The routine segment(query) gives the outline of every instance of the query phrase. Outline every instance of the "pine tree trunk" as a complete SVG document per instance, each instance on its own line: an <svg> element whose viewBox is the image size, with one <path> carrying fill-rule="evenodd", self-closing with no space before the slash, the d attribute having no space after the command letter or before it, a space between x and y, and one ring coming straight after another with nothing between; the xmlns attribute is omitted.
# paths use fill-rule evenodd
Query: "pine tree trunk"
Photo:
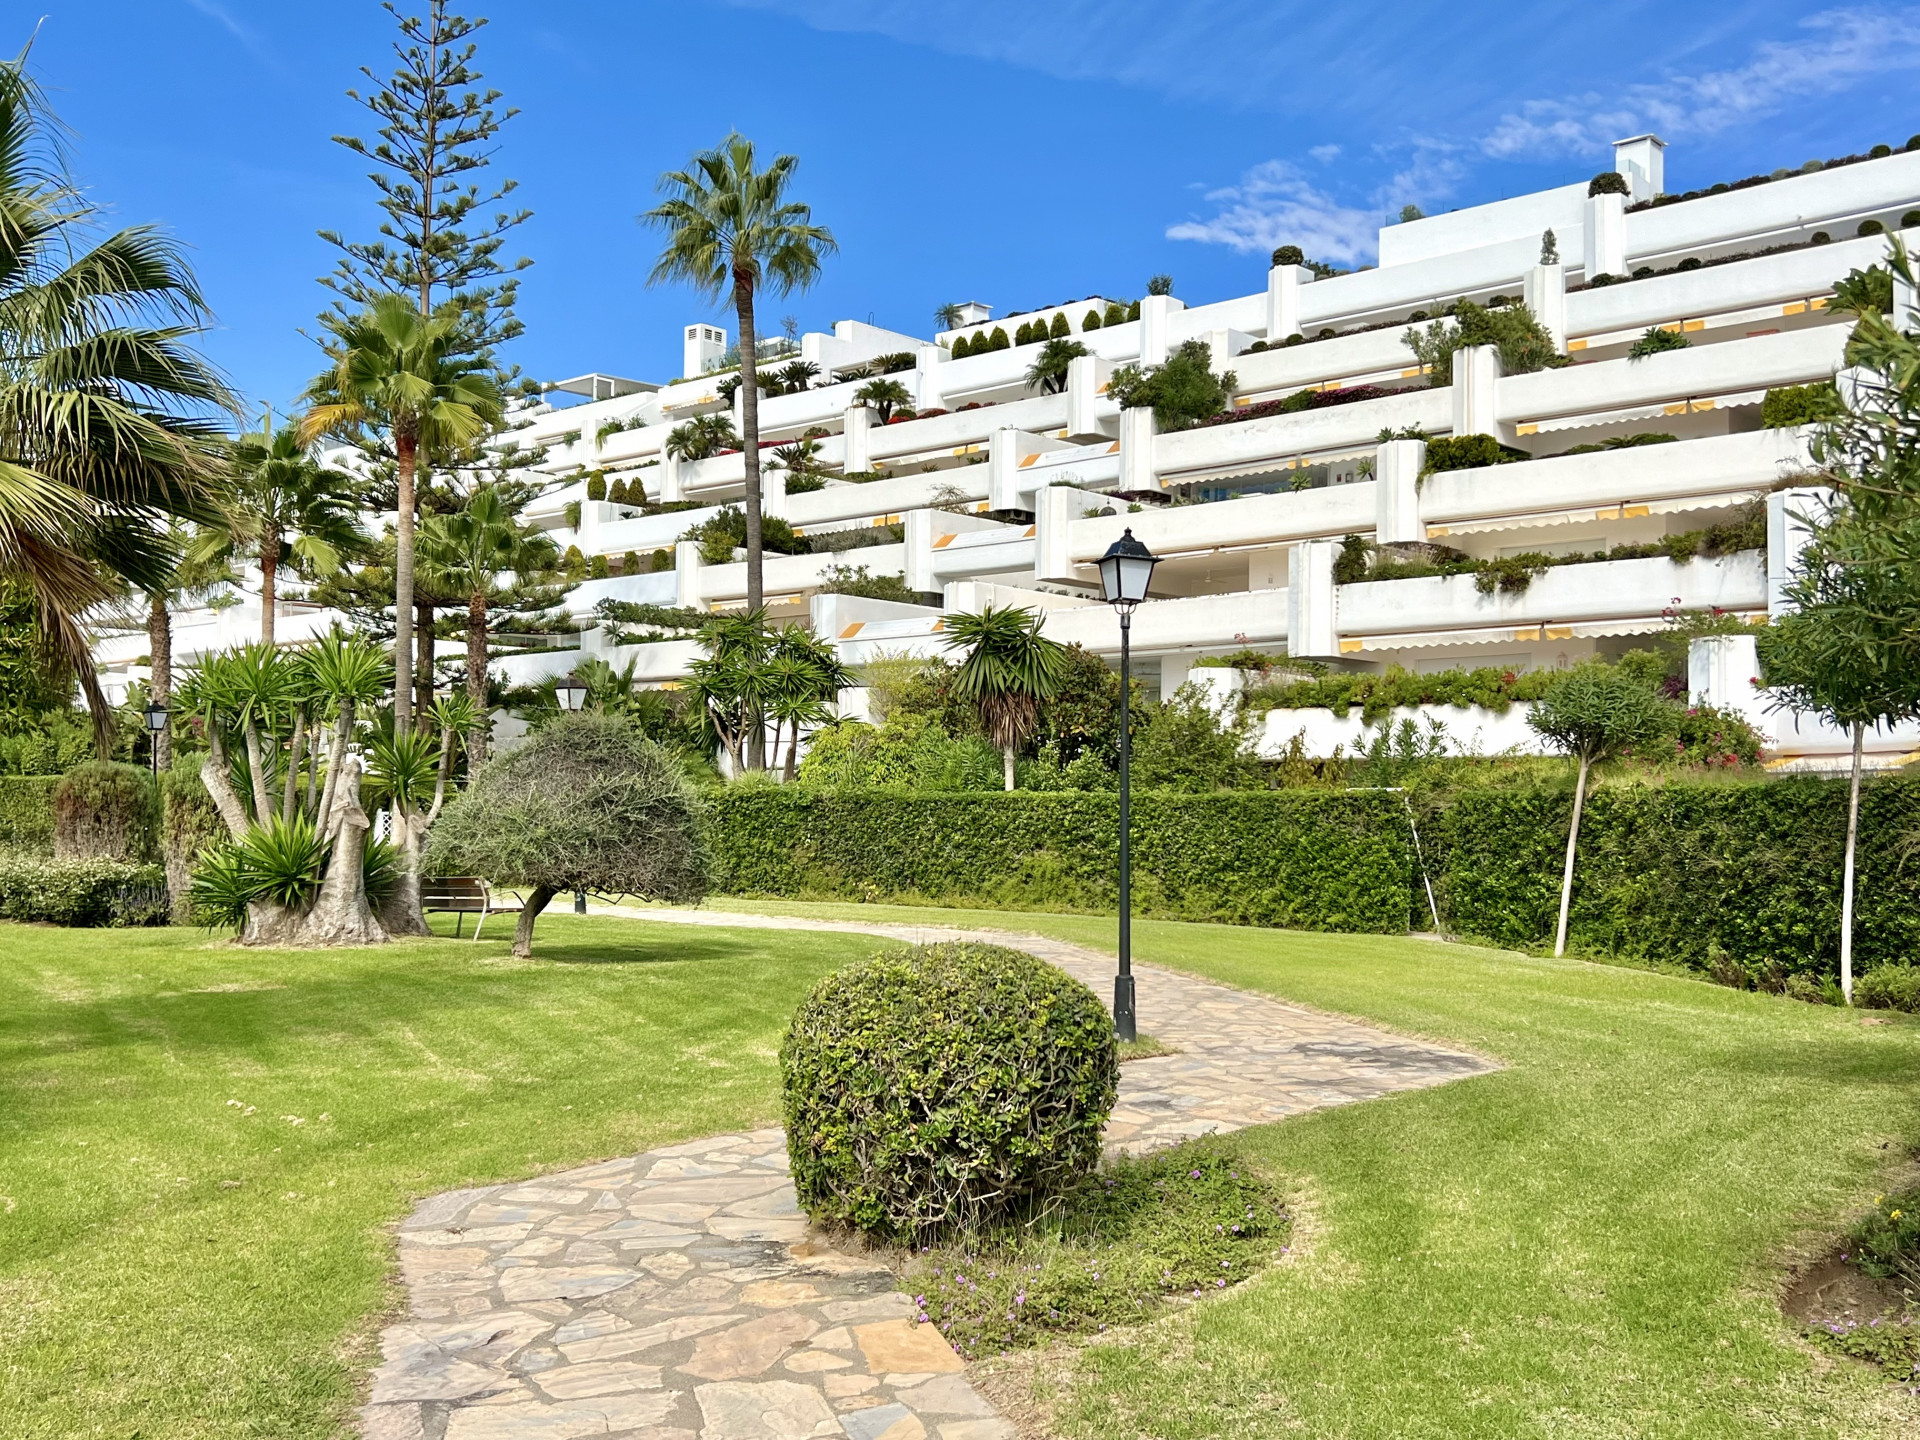
<svg viewBox="0 0 1920 1440"><path fill-rule="evenodd" d="M487 597L483 591L477 591L469 598L466 641L466 688L470 700L481 719L467 737L469 776L473 774L486 759L490 728L488 699L489 626Z"/></svg>
<svg viewBox="0 0 1920 1440"><path fill-rule="evenodd" d="M263 644L270 646L275 643L275 628L277 597L276 583L278 559L277 550L277 537L264 540L261 545L260 561L262 578L261 601L261 639Z"/></svg>
<svg viewBox="0 0 1920 1440"><path fill-rule="evenodd" d="M415 728L424 733L430 729L435 683L435 608L429 603L418 603L417 608L415 679Z"/></svg>
<svg viewBox="0 0 1920 1440"><path fill-rule="evenodd" d="M558 892L550 887L540 886L534 888L527 898L519 917L511 952L515 957L530 959L534 922Z"/></svg>
<svg viewBox="0 0 1920 1440"><path fill-rule="evenodd" d="M747 609L757 613L764 605L762 492L759 455L757 348L753 302L753 272L744 265L734 266L734 290L739 329L738 344L741 361L741 384L747 564ZM765 724L757 706L750 706L747 764L754 770L765 769Z"/></svg>
<svg viewBox="0 0 1920 1440"><path fill-rule="evenodd" d="M1574 873L1577 842L1590 763L1589 757L1582 753L1565 859L1562 890L1556 934L1555 957L1563 956L1565 952L1569 920L1571 891Z"/></svg>
<svg viewBox="0 0 1920 1440"><path fill-rule="evenodd" d="M394 719L396 733L404 733L411 728L414 565L414 528L416 441L413 434L398 430L395 435L398 481L395 564Z"/></svg>
<svg viewBox="0 0 1920 1440"><path fill-rule="evenodd" d="M1853 736L1847 832L1844 865L1843 894L1843 908L1840 957L1841 985L1846 1004L1850 1005L1853 985L1853 966L1852 961L1857 832L1864 732L1864 724L1856 721L1853 727Z"/></svg>
<svg viewBox="0 0 1920 1440"><path fill-rule="evenodd" d="M157 705L170 708L171 693L172 645L170 615L163 595L156 594L150 597L148 627L151 673L150 700ZM163 774L171 768L171 714L166 724L151 735L156 767Z"/></svg>

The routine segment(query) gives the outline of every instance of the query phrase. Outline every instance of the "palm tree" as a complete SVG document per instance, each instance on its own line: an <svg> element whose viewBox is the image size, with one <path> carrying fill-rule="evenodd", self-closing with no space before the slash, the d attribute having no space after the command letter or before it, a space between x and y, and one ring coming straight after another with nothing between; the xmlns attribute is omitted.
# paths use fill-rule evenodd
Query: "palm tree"
<svg viewBox="0 0 1920 1440"><path fill-rule="evenodd" d="M781 630L774 639L764 669L765 709L774 722L774 756L778 757L782 729L791 726L782 777L790 783L796 775L797 749L803 728L816 727L832 718L827 708L851 678L833 647L802 626L791 626Z"/></svg>
<svg viewBox="0 0 1920 1440"><path fill-rule="evenodd" d="M358 316L327 318L335 365L311 384L306 395L312 405L298 431L307 443L323 432L353 437L369 427L383 428L391 435L398 475L395 569L395 727L402 732L409 727L412 707L412 638L415 547L415 475L420 456L468 446L501 422L502 401L485 356L462 354L464 318L456 302L447 302L431 317L422 317L404 297L385 294Z"/></svg>
<svg viewBox="0 0 1920 1440"><path fill-rule="evenodd" d="M954 330L963 322L964 315L963 308L958 302L948 302L937 307L934 313L936 324L941 330Z"/></svg>
<svg viewBox="0 0 1920 1440"><path fill-rule="evenodd" d="M986 606L980 613L961 613L946 618L945 642L949 649L967 648L969 652L954 674L953 694L974 705L988 739L1003 752L1005 790L1015 789L1015 751L1038 727L1041 703L1055 695L1067 673L1066 647L1041 635L1042 617L1031 610Z"/></svg>
<svg viewBox="0 0 1920 1440"><path fill-rule="evenodd" d="M149 701L170 711L173 691L173 637L170 607L182 602L204 603L221 586L232 583L234 578L224 563L196 560L191 553L198 536L178 519L169 521L165 533L166 546L174 561L164 575L150 580L144 589L150 665ZM152 737L155 768L163 772L171 768L172 719L170 712L167 721Z"/></svg>
<svg viewBox="0 0 1920 1440"><path fill-rule="evenodd" d="M812 224L810 207L786 199L786 191L799 161L792 155L778 155L765 170L756 170L753 142L733 132L717 148L694 155L689 169L665 174L658 185L665 199L641 218L666 233L667 243L648 282L683 281L714 300L731 291L737 317L742 383L748 566L747 610L758 611L763 602L756 335L753 309L757 290L781 296L807 288L820 274L822 257L838 249L828 229Z"/></svg>
<svg viewBox="0 0 1920 1440"><path fill-rule="evenodd" d="M112 711L100 689L81 614L114 598L115 575L148 592L165 587L177 551L165 541L169 514L207 518L223 415L234 403L219 377L186 343L206 325L210 313L177 247L149 227L127 227L92 243L92 231L101 214L67 179L55 121L25 69L26 52L0 68L0 580L18 580L35 594L41 629L50 646L71 665L86 697L102 754L111 748Z"/></svg>
<svg viewBox="0 0 1920 1440"><path fill-rule="evenodd" d="M885 378L872 379L856 391L853 397L857 403L872 406L878 414L882 424L888 423L895 407L903 407L910 403L912 397L901 382Z"/></svg>
<svg viewBox="0 0 1920 1440"><path fill-rule="evenodd" d="M466 692L476 714L484 718L488 711L489 620L492 604L518 588L552 573L558 567L558 548L545 536L522 527L494 485L479 486L460 511L427 520L422 526L419 561L423 574L438 588L463 594L466 602ZM468 763L470 772L486 759L487 726L481 722L468 731Z"/></svg>
<svg viewBox="0 0 1920 1440"><path fill-rule="evenodd" d="M261 574L261 642L274 644L278 570L288 563L305 573L325 576L338 570L343 554L358 549L365 539L355 522L357 483L347 474L321 466L300 438L298 425L288 424L277 430L242 436L232 445L230 474L222 489L220 523L202 530L188 549L187 560L195 568L222 565L243 554L256 558Z"/></svg>
<svg viewBox="0 0 1920 1440"><path fill-rule="evenodd" d="M730 416L721 414L692 417L670 431L664 447L666 453L685 460L699 460L709 458L725 449L738 446L739 440Z"/></svg>
<svg viewBox="0 0 1920 1440"><path fill-rule="evenodd" d="M688 693L700 712L702 729L728 752L734 777L759 764L764 747L752 744L752 736L764 728L766 688L765 665L772 643L762 608L742 614L716 617L705 625L699 638L707 654L689 665Z"/></svg>
<svg viewBox="0 0 1920 1440"><path fill-rule="evenodd" d="M1080 341L1063 338L1054 338L1047 341L1025 375L1025 382L1029 388L1038 388L1042 394L1058 394L1065 390L1071 360L1091 353Z"/></svg>

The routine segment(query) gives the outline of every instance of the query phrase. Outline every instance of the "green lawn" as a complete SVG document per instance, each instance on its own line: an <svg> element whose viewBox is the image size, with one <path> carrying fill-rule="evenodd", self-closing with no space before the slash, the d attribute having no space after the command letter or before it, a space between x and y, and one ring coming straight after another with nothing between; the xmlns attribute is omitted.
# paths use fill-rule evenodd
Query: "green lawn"
<svg viewBox="0 0 1920 1440"><path fill-rule="evenodd" d="M1800 1246L1822 1246L1910 1160L1920 1139L1920 1020L1848 1013L1641 971L1416 941L1136 921L1138 957L1481 1050L1509 1068L1442 1088L1310 1115L1248 1136L1275 1169L1298 1178L1306 1217L1294 1261L1173 1327L1088 1351L1055 1399L1061 1431L1076 1437L1311 1436L1910 1436L1920 1433L1920 1408L1855 1364L1835 1365L1805 1349L1773 1304L1784 1264ZM1111 948L1112 919L835 905L738 906L743 909L1023 928ZM1153 1027L1152 986L1141 985L1140 1025Z"/></svg>
<svg viewBox="0 0 1920 1440"><path fill-rule="evenodd" d="M390 1292L391 1242L381 1229L425 1193L571 1165L777 1118L776 1046L790 1012L813 979L875 945L853 936L699 931L557 914L539 922L541 959L523 964L506 959L507 926L477 945L447 940L355 952L262 954L211 943L201 931L81 931L0 925L0 1434L11 1440L75 1437L318 1437L338 1434Z"/></svg>
<svg viewBox="0 0 1920 1440"><path fill-rule="evenodd" d="M1437 1089L1303 1117L1246 1137L1301 1199L1293 1258L1237 1292L1048 1372L1060 1430L1076 1437L1912 1435L1920 1413L1861 1367L1831 1364L1803 1348L1772 1307L1782 1259L1838 1229L1920 1142L1920 1022L1862 1017L1640 972L1413 941L1146 922L1136 927L1139 956L1489 1052L1509 1068ZM423 1192L571 1164L774 1117L776 1038L810 980L874 942L794 931L707 930L561 915L541 920L542 960L506 963L503 942L431 943L349 954L255 954L211 946L196 932L73 932L0 926L0 1434L14 1436L324 1436L343 1412L389 1290L383 1225ZM791 905L787 911L1009 926L1110 945L1114 922L1088 917ZM1141 1027L1153 1030L1151 984L1141 989Z"/></svg>

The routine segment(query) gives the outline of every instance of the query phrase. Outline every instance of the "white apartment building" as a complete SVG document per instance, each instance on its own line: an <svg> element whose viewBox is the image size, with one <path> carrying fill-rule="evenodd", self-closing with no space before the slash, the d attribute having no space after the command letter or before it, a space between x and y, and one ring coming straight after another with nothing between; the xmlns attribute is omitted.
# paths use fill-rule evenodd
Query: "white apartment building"
<svg viewBox="0 0 1920 1440"><path fill-rule="evenodd" d="M1837 164L1661 201L1664 145L1646 135L1614 147L1627 193L1590 194L1588 180L1381 229L1378 266L1319 278L1306 266L1276 265L1250 293L1201 304L1149 295L1131 320L1099 296L1011 317L971 304L957 330L921 337L852 321L775 346L817 366L813 387L760 399L765 507L805 538L882 529L886 542L845 552L766 556L764 585L775 620L810 622L853 666L883 654L942 654L943 616L989 603L1040 608L1048 634L1118 661L1118 625L1099 595L1095 561L1126 527L1163 559L1132 628L1137 673L1169 695L1201 660L1253 647L1356 669L1562 666L1665 630L1676 611L1718 610L1757 619L1777 608L1808 492L1780 488L1808 465L1803 433L1760 424L1767 391L1832 378L1840 368L1849 319L1828 308L1835 281L1884 259L1889 231L1920 238L1920 150ZM727 332L704 322L686 327L684 376L661 385L590 375L563 384L585 403L522 410L504 441L551 483L527 513L560 544L610 559L613 575L581 584L568 603L586 621L603 598L717 612L745 604L745 564L705 564L684 532L743 496L740 453L687 462L665 453L669 433L694 416L739 411L719 387ZM1767 506L1766 546L1715 557L1596 560L1553 567L1519 591L1482 594L1471 574L1335 583L1341 539L1441 544L1475 557L1590 554L1727 522L1758 500ZM1526 303L1572 363L1507 377L1492 346L1458 351L1451 385L1434 387L1402 337L1456 301ZM1223 422L1158 434L1151 410L1121 408L1107 393L1116 366L1155 363L1194 338L1236 382ZM1785 757L1833 755L1846 741L1807 719L1768 712L1756 691L1750 638L1697 643L1692 684L1701 698L1743 709ZM1038 394L1024 383L1037 344L954 356L954 341L1060 315L1090 354L1073 361L1062 394ZM613 646L608 630L588 628L582 646L654 685L676 683L699 652L688 640ZM257 603L178 616L182 658L258 635ZM1530 459L1425 475L1427 441L1399 435L1492 436ZM840 372L892 356L914 415L884 424ZM823 576L841 562L900 577L924 604L822 594ZM825 485L790 494L772 449L812 433ZM1267 743L1280 744L1306 722L1315 749L1354 740L1360 725L1294 712L1270 718ZM1460 738L1492 751L1527 739L1517 717L1476 716L1473 733ZM1362 385L1385 393L1285 414L1264 404L1305 390L1342 391ZM517 682L565 671L579 656L550 650L497 662ZM143 636L103 639L100 659L121 682L138 677ZM1652 326L1680 332L1691 347L1630 359L1626 350ZM292 604L277 628L290 642L326 627L332 617ZM1870 741L1884 764L1920 746L1904 732ZM591 472L630 495L626 504L586 499ZM1608 450L1601 442L1652 431L1673 442ZM1561 258L1542 262L1547 230Z"/></svg>

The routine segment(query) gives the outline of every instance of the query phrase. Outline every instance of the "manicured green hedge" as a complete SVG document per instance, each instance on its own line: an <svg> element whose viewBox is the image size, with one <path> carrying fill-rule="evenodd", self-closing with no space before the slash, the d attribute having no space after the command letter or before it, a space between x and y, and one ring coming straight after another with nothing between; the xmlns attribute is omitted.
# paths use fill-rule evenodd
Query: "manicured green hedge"
<svg viewBox="0 0 1920 1440"><path fill-rule="evenodd" d="M0 776L0 850L39 855L51 855L53 849L54 823L51 795L61 776Z"/></svg>
<svg viewBox="0 0 1920 1440"><path fill-rule="evenodd" d="M1067 792L932 795L890 791L832 793L757 788L728 790L716 798L711 828L721 890L741 894L977 903L1010 908L1112 910L1117 902L1117 797L1111 793ZM1341 931L1405 933L1416 887L1405 819L1397 797L1294 791L1137 795L1133 808L1134 895L1137 912L1171 918Z"/></svg>
<svg viewBox="0 0 1920 1440"><path fill-rule="evenodd" d="M130 926L168 923L169 906L163 866L136 865L104 859L56 860L17 855L0 855L0 919L68 926Z"/></svg>
<svg viewBox="0 0 1920 1440"><path fill-rule="evenodd" d="M1754 972L1837 974L1846 795L1845 782L1810 777L1743 783L1681 782L1603 786L1591 795L1582 826L1570 925L1570 948L1580 952L1705 965L1711 944ZM1462 791L1422 826L1444 913L1454 929L1507 944L1539 945L1552 939L1571 798L1570 787ZM1920 870L1911 853L1920 832L1920 781L1891 777L1867 781L1863 787L1855 939L1856 968L1920 958Z"/></svg>

